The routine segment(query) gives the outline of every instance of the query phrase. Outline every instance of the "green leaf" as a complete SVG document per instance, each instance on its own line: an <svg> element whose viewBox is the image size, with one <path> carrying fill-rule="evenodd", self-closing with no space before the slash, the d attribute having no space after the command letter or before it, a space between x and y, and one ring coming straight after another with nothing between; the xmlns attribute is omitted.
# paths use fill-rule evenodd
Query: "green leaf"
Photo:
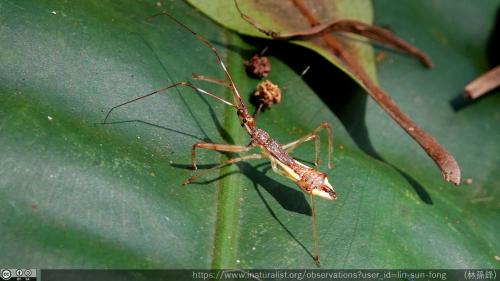
<svg viewBox="0 0 500 281"><path fill-rule="evenodd" d="M293 183L273 173L265 160L245 163L206 175L194 184L182 188L181 183L194 172L190 170L191 144L201 141L247 145L248 141L232 109L182 87L114 110L107 125L100 124L111 107L174 82L190 79L192 72L223 79L222 71L208 48L164 16L147 22L143 19L164 9L212 42L220 52L246 102L257 81L248 78L241 67L244 60L263 46L222 28L184 2L132 2L125 4L103 1L8 1L0 3L0 191L1 265L43 268L306 268L315 266L307 251L312 251L310 207L307 198ZM495 15L496 1L419 1L400 3L379 0L375 2L376 24L387 26L429 52L437 67L430 72L411 59L385 50L387 58L378 65L379 82L411 117L437 137L456 157L472 184L453 187L441 181L431 161L392 121L345 76L308 51L295 48L282 49L311 63L311 72L301 79L286 56L271 57L273 68L269 78L284 89L282 103L261 114L257 123L283 144L303 136L324 121L332 123L335 137L334 169L329 171L323 163L318 169L327 172L338 194L338 201L316 200L322 268L463 268L498 267L499 235L499 151L498 110L500 95L494 93L456 111L449 104L462 90L463 84L486 70L485 48ZM235 155L222 155L209 151L199 151L200 170ZM313 143L306 143L293 154L298 159L310 164L314 157ZM228 99L231 93L221 87L197 81L197 85ZM325 138L322 134L322 151L326 151Z"/></svg>

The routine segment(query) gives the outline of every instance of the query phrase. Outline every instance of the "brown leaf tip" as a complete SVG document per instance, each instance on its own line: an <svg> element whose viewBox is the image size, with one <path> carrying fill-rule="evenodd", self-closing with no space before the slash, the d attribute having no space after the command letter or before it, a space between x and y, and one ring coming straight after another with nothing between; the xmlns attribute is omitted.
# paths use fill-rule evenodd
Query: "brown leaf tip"
<svg viewBox="0 0 500 281"><path fill-rule="evenodd" d="M442 175L445 181L451 182L455 185L459 185L461 180L461 172L459 167L458 164L454 158L450 156L451 159L450 159L440 167L442 171Z"/></svg>
<svg viewBox="0 0 500 281"><path fill-rule="evenodd" d="M248 60L244 62L245 67L248 74L253 76L259 78L259 79L267 76L271 69L271 65L269 59L265 56L261 56L257 54L256 53L253 57Z"/></svg>
<svg viewBox="0 0 500 281"><path fill-rule="evenodd" d="M256 89L253 94L252 98L258 106L262 105L265 108L270 108L274 104L278 104L281 100L281 91L279 87L268 80L265 80L257 85Z"/></svg>

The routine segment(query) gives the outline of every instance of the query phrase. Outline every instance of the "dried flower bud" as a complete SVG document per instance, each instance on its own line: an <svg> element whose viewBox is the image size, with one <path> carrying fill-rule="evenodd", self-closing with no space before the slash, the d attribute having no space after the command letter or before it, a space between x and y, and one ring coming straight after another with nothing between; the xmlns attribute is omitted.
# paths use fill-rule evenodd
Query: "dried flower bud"
<svg viewBox="0 0 500 281"><path fill-rule="evenodd" d="M255 102L257 106L262 105L263 108L270 108L274 104L278 104L281 100L281 91L278 86L274 84L268 80L267 80L258 84L252 98L255 105Z"/></svg>
<svg viewBox="0 0 500 281"><path fill-rule="evenodd" d="M261 56L257 54L256 53L253 57L246 61L244 63L246 70L249 75L252 75L260 79L266 76L267 76L271 69L271 65L267 57L265 56Z"/></svg>

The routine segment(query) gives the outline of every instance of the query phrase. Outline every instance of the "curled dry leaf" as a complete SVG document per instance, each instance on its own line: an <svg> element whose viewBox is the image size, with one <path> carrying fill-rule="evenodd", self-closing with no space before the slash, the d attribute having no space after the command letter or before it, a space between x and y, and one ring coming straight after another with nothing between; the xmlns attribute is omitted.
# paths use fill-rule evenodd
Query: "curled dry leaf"
<svg viewBox="0 0 500 281"><path fill-rule="evenodd" d="M302 0L294 0L293 2L297 8L309 21L312 27L306 30L287 33L280 33L275 31L262 28L259 24L250 17L242 12L235 0L235 4L242 18L258 30L274 39L283 40L289 40L302 39L326 34L326 33L335 31L346 32L359 35L413 56L420 60L426 67L431 68L433 65L431 60L426 54L402 39L397 37L389 30L379 27L370 25L360 21L348 19L332 19L325 23L320 23L312 13L307 9Z"/></svg>
<svg viewBox="0 0 500 281"><path fill-rule="evenodd" d="M284 15L277 21L286 22L290 28L308 24L310 28L300 31L294 31L286 33L277 32L265 28L251 17L244 13L238 2L235 0L235 5L242 18L257 30L275 39L282 40L302 39L322 48L338 66L342 68L356 80L388 115L416 141L436 164L440 170L445 181L449 181L456 185L460 184L460 169L454 157L430 135L416 125L377 84L364 67L355 48L350 48L349 42L329 32L334 31L355 34L383 44L414 56L428 67L432 67L432 62L423 52L402 39L397 37L389 31L380 27L373 26L360 21L347 19L327 19L323 24L316 14L321 10L328 10L328 6L323 9L311 9L307 7L317 3L306 4L304 0L294 0L287 4L281 2L277 3L262 1L257 4L261 10L275 9L281 5L280 13Z"/></svg>

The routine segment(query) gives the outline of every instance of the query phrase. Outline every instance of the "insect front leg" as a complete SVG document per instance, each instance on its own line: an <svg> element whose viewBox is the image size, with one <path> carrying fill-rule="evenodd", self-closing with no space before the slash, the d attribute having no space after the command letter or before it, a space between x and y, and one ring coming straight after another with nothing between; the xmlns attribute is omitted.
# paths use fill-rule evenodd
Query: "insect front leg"
<svg viewBox="0 0 500 281"><path fill-rule="evenodd" d="M318 133L321 129L326 129L328 134L328 167L332 169L333 141L333 133L331 127L327 122L323 122L322 124L305 136L297 140L284 145L281 147L288 152L290 152L297 147L303 143L313 139L315 140L315 165L319 165L320 143L320 139Z"/></svg>
<svg viewBox="0 0 500 281"><path fill-rule="evenodd" d="M170 89L178 87L188 87L199 93L206 95L225 104L236 108L236 105L233 104L213 94L202 89L197 87L189 82L184 81L182 82L178 82L165 87L161 88L149 93L124 102L113 107L108 111L103 122L101 123L106 124L108 119L113 111L118 108L140 100L159 94L164 93Z"/></svg>

